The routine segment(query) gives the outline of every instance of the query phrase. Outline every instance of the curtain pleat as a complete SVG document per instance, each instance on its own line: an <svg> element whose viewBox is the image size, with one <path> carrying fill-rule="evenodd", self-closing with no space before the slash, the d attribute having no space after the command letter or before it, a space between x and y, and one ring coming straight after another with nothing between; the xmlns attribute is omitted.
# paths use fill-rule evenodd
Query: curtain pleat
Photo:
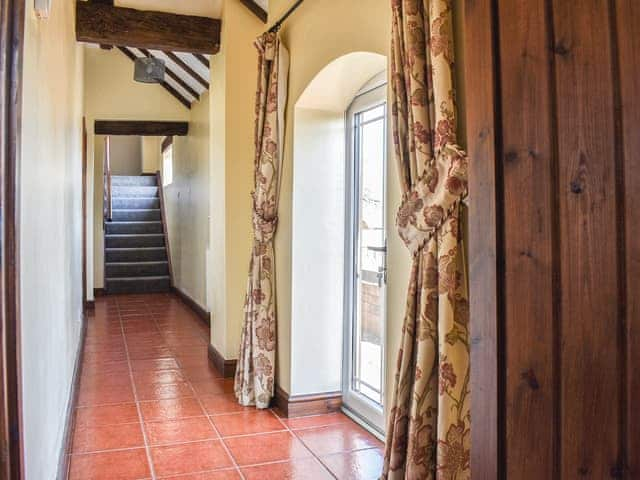
<svg viewBox="0 0 640 480"><path fill-rule="evenodd" d="M239 403L245 406L255 406L261 409L268 408L274 393L277 312L276 307L274 237L277 227L277 215L283 152L284 118L287 96L287 80L289 64L288 52L280 42L277 33L265 33L254 42L259 55L258 82L255 110L255 149L253 207L252 211L254 239L250 262L239 357L236 371L234 389Z"/></svg>
<svg viewBox="0 0 640 480"><path fill-rule="evenodd" d="M391 400L382 478L395 480L470 479L470 435L469 326L468 293L463 244L463 199L467 191L467 156L456 144L456 129L453 66L452 6L450 0L392 0L392 37L391 60L393 134L396 158L403 197L396 221L399 233L413 257L393 395Z"/></svg>

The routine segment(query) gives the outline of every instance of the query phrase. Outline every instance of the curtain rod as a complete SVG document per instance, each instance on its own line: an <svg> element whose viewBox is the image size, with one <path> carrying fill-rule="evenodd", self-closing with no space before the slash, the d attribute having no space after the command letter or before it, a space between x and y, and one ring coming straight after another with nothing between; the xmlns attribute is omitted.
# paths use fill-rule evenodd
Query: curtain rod
<svg viewBox="0 0 640 480"><path fill-rule="evenodd" d="M269 33L274 33L279 31L283 23L287 20L290 15L294 13L297 8L302 4L304 0L297 0L287 12L269 29Z"/></svg>

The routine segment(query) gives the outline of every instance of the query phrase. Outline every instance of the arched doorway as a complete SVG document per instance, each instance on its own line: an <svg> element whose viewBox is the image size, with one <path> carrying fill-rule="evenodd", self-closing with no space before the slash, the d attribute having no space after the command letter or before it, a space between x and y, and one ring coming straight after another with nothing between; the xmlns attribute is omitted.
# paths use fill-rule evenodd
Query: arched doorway
<svg viewBox="0 0 640 480"><path fill-rule="evenodd" d="M384 303L386 216L386 56L367 52L355 52L336 59L319 72L306 88L296 104L294 114L293 232L292 245L292 393L300 395L342 391L343 403L351 412L381 434L383 429L384 370Z"/></svg>

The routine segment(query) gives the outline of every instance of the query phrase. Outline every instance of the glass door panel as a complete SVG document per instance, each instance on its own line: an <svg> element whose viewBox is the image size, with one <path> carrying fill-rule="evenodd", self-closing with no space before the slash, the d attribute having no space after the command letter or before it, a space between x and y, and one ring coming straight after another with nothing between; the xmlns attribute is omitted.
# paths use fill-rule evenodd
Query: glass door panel
<svg viewBox="0 0 640 480"><path fill-rule="evenodd" d="M385 88L381 87L379 92L358 108L358 102L354 102L349 118L350 124L351 182L349 222L347 230L351 233L347 243L350 261L347 270L348 295L345 358L344 401L346 408L360 417L377 430L383 432L384 352L384 342L386 307L386 232L385 217L387 137Z"/></svg>

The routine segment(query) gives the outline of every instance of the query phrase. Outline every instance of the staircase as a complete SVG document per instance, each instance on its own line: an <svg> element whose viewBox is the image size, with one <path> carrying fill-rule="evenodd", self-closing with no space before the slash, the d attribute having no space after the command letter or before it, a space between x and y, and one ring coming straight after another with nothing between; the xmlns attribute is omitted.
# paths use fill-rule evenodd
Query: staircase
<svg viewBox="0 0 640 480"><path fill-rule="evenodd" d="M105 222L105 289L108 294L162 292L168 292L171 287L169 264L163 226L158 184L156 176L111 176L112 220Z"/></svg>

